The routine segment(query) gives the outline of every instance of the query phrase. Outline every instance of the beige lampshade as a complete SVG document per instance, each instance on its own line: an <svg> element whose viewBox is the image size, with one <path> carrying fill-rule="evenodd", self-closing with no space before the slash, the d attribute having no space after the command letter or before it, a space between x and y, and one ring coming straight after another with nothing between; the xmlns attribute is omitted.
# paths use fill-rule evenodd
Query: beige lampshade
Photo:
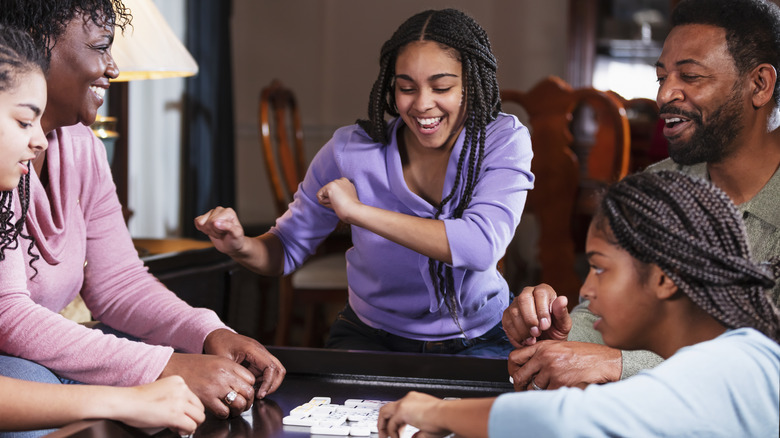
<svg viewBox="0 0 780 438"><path fill-rule="evenodd" d="M120 71L120 76L112 81L129 81L134 80L192 76L198 73L198 66L194 59L173 32L157 8L151 0L123 0L124 5L131 10L132 18L132 25L126 27L124 32L117 28L112 50L113 57Z"/></svg>

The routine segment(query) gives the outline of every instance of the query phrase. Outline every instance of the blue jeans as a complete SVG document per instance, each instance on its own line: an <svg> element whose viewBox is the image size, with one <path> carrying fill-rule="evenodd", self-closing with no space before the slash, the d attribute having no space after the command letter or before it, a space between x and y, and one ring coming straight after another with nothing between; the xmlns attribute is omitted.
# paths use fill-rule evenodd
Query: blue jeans
<svg viewBox="0 0 780 438"><path fill-rule="evenodd" d="M0 375L12 378L29 381L56 384L61 384L65 383L61 379L48 369L34 362L15 357L0 355ZM52 432L57 429L49 429L47 430L38 430L19 432L0 432L0 438L22 438L40 437ZM24 397L24 394L0 394L3 398L18 397Z"/></svg>
<svg viewBox="0 0 780 438"><path fill-rule="evenodd" d="M500 323L481 336L472 339L456 338L439 341L421 341L398 336L379 329L372 328L361 321L348 304L338 315L336 321L332 324L325 348L356 350L406 352L415 353L452 354L507 359L509 354L514 348L509 341Z"/></svg>
<svg viewBox="0 0 780 438"><path fill-rule="evenodd" d="M68 379L59 377L47 368L34 362L28 360L10 356L0 355L0 375L17 379L44 383L59 384L79 384L81 383ZM0 438L25 438L40 437L52 432L57 429L48 429L20 432L0 432ZM98 324L94 328L102 331L108 334L113 334L119 337L134 339L103 324ZM22 397L25 395L4 394L0 394L0 397L8 397L17 396Z"/></svg>

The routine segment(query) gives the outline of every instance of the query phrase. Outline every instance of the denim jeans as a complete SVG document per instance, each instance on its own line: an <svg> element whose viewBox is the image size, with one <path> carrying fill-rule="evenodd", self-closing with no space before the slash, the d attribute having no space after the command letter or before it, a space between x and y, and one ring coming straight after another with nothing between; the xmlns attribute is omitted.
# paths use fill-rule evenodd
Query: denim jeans
<svg viewBox="0 0 780 438"><path fill-rule="evenodd" d="M421 341L398 336L379 329L372 328L361 321L348 304L338 315L336 321L332 324L325 348L376 351L386 351L441 354L452 354L507 359L509 354L513 349L500 323L481 336L472 339L456 338L439 341Z"/></svg>
<svg viewBox="0 0 780 438"><path fill-rule="evenodd" d="M48 369L34 362L15 357L0 355L0 375L7 377L23 380L54 384L62 384L61 379ZM19 432L0 432L0 438L27 438L43 436L54 431L56 429L49 429L47 430L38 430ZM24 398L25 394L0 394L4 399L15 397Z"/></svg>
<svg viewBox="0 0 780 438"><path fill-rule="evenodd" d="M47 368L34 362L28 360L15 357L0 355L0 375L23 380L38 382L56 384L80 384L80 382L60 377ZM46 430L39 430L19 432L0 432L0 438L25 438L40 437L52 432L57 429L48 429ZM103 324L98 324L94 328L102 331L107 334L113 334L119 337L124 337L130 339L134 339ZM24 397L24 394L0 394L0 397Z"/></svg>

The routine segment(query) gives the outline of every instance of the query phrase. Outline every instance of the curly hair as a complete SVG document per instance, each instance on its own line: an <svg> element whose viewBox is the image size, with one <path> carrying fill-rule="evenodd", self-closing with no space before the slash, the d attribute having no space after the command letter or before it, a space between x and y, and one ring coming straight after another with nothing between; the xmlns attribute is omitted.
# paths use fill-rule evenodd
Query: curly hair
<svg viewBox="0 0 780 438"><path fill-rule="evenodd" d="M24 31L0 25L0 93L14 91L20 84L20 76L34 72L40 72L42 75L48 66L45 58L35 45L29 35ZM33 262L40 257L33 253L34 239L23 233L23 227L29 205L29 173L21 177L18 188L18 194L21 205L21 215L15 222L12 205L13 191L0 191L0 261L5 260L5 249L15 250L18 245L18 238L22 237L30 241L27 251L31 257L30 266L34 269Z"/></svg>
<svg viewBox="0 0 780 438"><path fill-rule="evenodd" d="M66 26L77 14L84 13L96 24L112 23L123 31L132 21L131 11L119 0L0 0L0 24L22 29L28 32L39 49L44 51L47 59L51 58L51 49L65 30Z"/></svg>
<svg viewBox="0 0 780 438"><path fill-rule="evenodd" d="M764 62L770 64L780 73L780 6L766 0L682 0L672 12L671 23L672 27L689 24L700 24L716 26L725 29L728 49L739 72L744 74ZM780 80L776 80L774 91L774 98L776 105L780 105Z"/></svg>
<svg viewBox="0 0 780 438"><path fill-rule="evenodd" d="M780 343L780 313L765 291L773 287L780 273L780 259L757 264L752 258L744 225L737 209L727 195L709 182L674 171L645 172L629 176L610 187L604 195L593 223L613 242L641 263L657 265L690 300L727 328L752 327Z"/></svg>
<svg viewBox="0 0 780 438"><path fill-rule="evenodd" d="M470 203L480 172L484 155L486 127L498 114L501 109L499 90L496 74L497 64L487 34L474 19L459 10L445 9L441 10L428 10L417 14L406 20L382 46L379 59L380 71L369 96L368 120L358 120L358 124L378 143L386 144L389 140L387 124L384 118L385 113L395 117L399 116L396 106L394 90L395 65L399 52L409 43L420 41L433 41L439 43L446 50L455 50L462 66L466 104L465 141L458 161L455 181L449 193L438 205L434 218L438 220L444 208L455 196L465 175L465 187L452 214L452 218L460 218ZM433 284L439 297L443 298L454 321L460 327L457 315L457 305L452 268L439 261L429 259L429 269Z"/></svg>

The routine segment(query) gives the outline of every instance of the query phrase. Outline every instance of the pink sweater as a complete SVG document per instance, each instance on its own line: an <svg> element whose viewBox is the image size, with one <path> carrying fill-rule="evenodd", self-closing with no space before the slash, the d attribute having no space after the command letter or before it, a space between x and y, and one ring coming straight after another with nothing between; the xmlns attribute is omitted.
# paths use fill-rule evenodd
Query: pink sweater
<svg viewBox="0 0 780 438"><path fill-rule="evenodd" d="M226 327L212 310L192 308L150 275L138 256L124 222L103 145L85 125L74 125L50 133L47 160L49 184L48 194L36 175L31 177L31 203L25 231L36 239L34 253L42 255L33 265L39 272L33 279L27 252L29 241L22 239L17 250L6 252L7 259L0 263L0 352L34 361L49 368L61 376L86 383L128 386L154 381L162 371L174 350L192 353L202 353L204 338L214 330ZM146 342L142 343L117 338L72 322L57 313L80 293L95 319ZM14 206L18 216L19 202L16 196Z"/></svg>

